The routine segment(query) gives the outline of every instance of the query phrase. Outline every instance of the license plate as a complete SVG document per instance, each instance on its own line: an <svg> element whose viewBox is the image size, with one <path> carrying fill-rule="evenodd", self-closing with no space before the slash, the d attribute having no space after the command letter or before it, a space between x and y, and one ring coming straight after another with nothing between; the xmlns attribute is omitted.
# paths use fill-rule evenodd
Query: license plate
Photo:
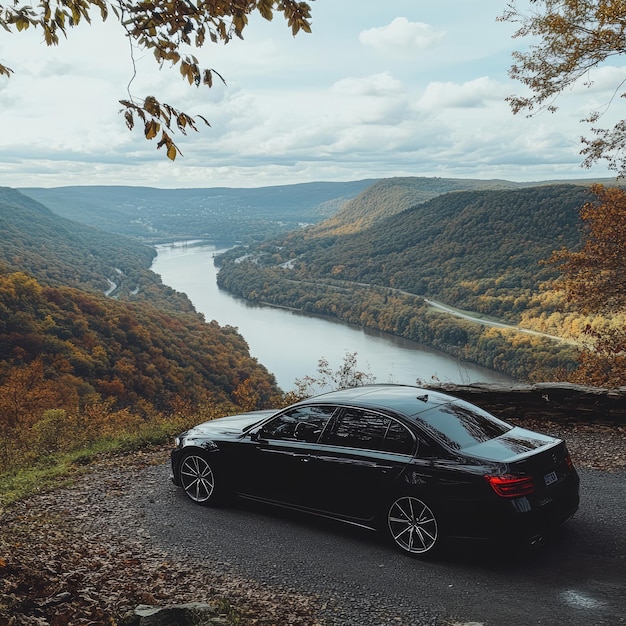
<svg viewBox="0 0 626 626"><path fill-rule="evenodd" d="M556 472L552 471L544 476L544 480L547 487L548 486L556 482L557 482L558 478Z"/></svg>

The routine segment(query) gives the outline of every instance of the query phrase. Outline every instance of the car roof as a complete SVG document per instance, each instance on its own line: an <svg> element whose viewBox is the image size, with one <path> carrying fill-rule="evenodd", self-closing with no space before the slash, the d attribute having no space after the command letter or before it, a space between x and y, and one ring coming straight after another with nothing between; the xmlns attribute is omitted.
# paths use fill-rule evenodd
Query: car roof
<svg viewBox="0 0 626 626"><path fill-rule="evenodd" d="M452 396L419 387L406 385L382 384L378 385L367 385L337 390L303 400L301 404L314 404L325 403L343 405L356 404L372 408L391 409L409 416L413 416L440 405L447 404L459 400Z"/></svg>

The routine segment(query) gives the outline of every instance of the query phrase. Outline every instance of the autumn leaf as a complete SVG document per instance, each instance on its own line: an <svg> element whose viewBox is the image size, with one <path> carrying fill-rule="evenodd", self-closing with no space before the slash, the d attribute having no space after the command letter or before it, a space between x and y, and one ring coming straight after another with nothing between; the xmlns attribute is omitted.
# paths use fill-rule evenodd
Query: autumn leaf
<svg viewBox="0 0 626 626"><path fill-rule="evenodd" d="M18 30L20 32L27 29L30 25L30 21L26 18L20 16L16 21L16 26Z"/></svg>
<svg viewBox="0 0 626 626"><path fill-rule="evenodd" d="M134 126L134 120L133 116L131 112L127 110L124 114L127 126L130 130L132 130Z"/></svg>
<svg viewBox="0 0 626 626"><path fill-rule="evenodd" d="M146 139L153 139L158 133L160 129L160 125L153 120L151 120L145 123L145 135Z"/></svg>

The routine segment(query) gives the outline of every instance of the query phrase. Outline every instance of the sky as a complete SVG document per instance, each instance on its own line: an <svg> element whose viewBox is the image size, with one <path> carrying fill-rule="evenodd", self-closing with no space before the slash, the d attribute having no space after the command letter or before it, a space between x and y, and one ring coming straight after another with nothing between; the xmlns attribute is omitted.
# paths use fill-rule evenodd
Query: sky
<svg viewBox="0 0 626 626"><path fill-rule="evenodd" d="M206 46L195 52L201 67L215 68L227 82L196 88L183 81L177 68L157 67L150 53L136 51L137 75L130 88L135 97L153 95L191 114L204 116L212 126L199 125L200 132L174 138L184 154L171 163L153 141L146 141L139 126L131 133L125 125L119 100L128 97L128 86L133 73L129 44L114 17L71 30L58 47L46 47L38 30L0 35L0 61L15 71L11 78L0 77L2 128L0 135L0 186L137 185L165 188L206 187L258 187L317 181L343 181L401 176L426 176L533 181L612 176L604 164L588 170L581 168L580 139L587 127L579 121L595 108L605 106L624 77L624 68L607 66L597 71L592 87L578 86L560 98L560 112L530 118L512 113L505 97L525 92L508 75L513 50L523 50L530 42L512 38L515 25L496 21L504 8L503 0L388 0L381 2L358 0L314 0L312 32L293 35L280 14L270 23L256 16L244 32L245 40ZM615 102L606 117L618 113Z"/></svg>

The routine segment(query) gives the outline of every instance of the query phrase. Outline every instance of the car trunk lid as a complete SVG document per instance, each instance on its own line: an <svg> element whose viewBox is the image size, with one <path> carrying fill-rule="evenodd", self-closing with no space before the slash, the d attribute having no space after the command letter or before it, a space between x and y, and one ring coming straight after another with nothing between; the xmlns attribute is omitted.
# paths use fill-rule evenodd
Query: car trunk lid
<svg viewBox="0 0 626 626"><path fill-rule="evenodd" d="M519 466L529 467L537 463L542 464L545 458L550 458L550 452L553 448L557 448L562 443L560 439L529 431L519 427L515 427L505 433L495 438L462 448L462 453L478 458L501 463L515 464Z"/></svg>
<svg viewBox="0 0 626 626"><path fill-rule="evenodd" d="M524 511L554 505L554 499L563 499L562 494L573 490L577 483L576 473L564 441L560 439L514 427L513 429L494 439L468 447L462 451L475 457L497 462L500 470L485 476L486 480L498 496L509 499ZM573 508L575 497L566 499L571 500Z"/></svg>

